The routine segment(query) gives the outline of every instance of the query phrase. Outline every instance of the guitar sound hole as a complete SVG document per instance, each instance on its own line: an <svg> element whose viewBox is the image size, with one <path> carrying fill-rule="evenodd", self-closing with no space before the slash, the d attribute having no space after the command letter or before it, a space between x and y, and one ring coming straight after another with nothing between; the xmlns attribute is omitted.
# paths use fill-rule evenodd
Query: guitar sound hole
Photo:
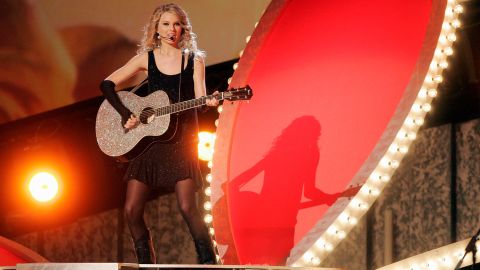
<svg viewBox="0 0 480 270"><path fill-rule="evenodd" d="M149 107L143 109L140 115L140 122L143 124L147 124L153 121L155 117L155 112L153 108Z"/></svg>

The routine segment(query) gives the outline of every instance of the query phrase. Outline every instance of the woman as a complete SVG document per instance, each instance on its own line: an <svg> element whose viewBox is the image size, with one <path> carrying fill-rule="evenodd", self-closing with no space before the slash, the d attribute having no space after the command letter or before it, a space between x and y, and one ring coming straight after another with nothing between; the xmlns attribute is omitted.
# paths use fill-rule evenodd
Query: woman
<svg viewBox="0 0 480 270"><path fill-rule="evenodd" d="M181 213L187 223L190 232L194 240L199 262L205 264L215 264L215 256L207 229L196 206L195 192L201 185L201 179L196 152L198 128L196 110L186 110L178 116L178 123L174 137L166 142L158 142L149 147L144 153L130 162L124 179L128 181L125 208L125 214L134 243L138 263L156 263L151 238L143 218L144 207L151 189L160 189L164 192L175 192ZM184 10L176 4L166 4L157 8L146 26L138 54L122 67L114 72L103 81L100 87L106 98L119 113L126 129L134 129L139 123L139 119L122 104L115 91L115 87L139 72L145 72L148 76L148 94L160 89L166 92L173 103L204 96L206 92L204 54L196 46L195 34L191 30L190 22ZM206 101L208 106L218 106L218 100L212 99ZM184 61L183 71L179 68Z"/></svg>

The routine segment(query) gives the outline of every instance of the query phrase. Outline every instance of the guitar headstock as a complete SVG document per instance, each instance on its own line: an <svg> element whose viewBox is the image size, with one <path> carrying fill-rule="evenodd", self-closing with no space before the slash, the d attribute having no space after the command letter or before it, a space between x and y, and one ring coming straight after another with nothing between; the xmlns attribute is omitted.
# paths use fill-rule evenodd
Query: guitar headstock
<svg viewBox="0 0 480 270"><path fill-rule="evenodd" d="M223 99L231 101L244 100L249 100L252 98L253 94L253 90L248 85L244 87L231 89L226 91L222 93L223 97Z"/></svg>

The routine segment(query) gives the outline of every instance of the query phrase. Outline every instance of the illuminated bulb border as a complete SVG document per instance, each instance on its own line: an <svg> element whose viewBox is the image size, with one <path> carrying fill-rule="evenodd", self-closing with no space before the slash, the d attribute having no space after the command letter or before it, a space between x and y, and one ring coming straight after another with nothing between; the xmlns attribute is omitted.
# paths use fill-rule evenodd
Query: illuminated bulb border
<svg viewBox="0 0 480 270"><path fill-rule="evenodd" d="M431 100L437 96L437 86L443 82L442 71L448 67L447 58L453 54L452 44L457 40L455 32L461 24L457 16L464 11L462 6L457 4L455 0L448 0L443 24L433 58L421 89L409 113L386 154L381 160L366 182L344 210L311 247L299 259L289 264L302 267L317 266L348 233L356 224L358 220L362 217L380 194L407 152L424 120L425 115L431 110ZM435 260L412 263L408 269L439 269ZM444 260L449 260L443 255Z"/></svg>
<svg viewBox="0 0 480 270"><path fill-rule="evenodd" d="M378 270L396 270L403 269L434 270L449 270L454 268L459 260L463 257L465 248L470 239L466 239L458 242L441 247L403 260L377 269ZM462 267L468 266L472 264L472 257L469 253L464 259ZM480 261L480 254L477 254L477 261ZM480 243L477 243L477 249L480 248Z"/></svg>
<svg viewBox="0 0 480 270"><path fill-rule="evenodd" d="M211 235L212 241L216 255L216 261L221 263L221 259L218 253L217 244L215 240L215 231L213 227L213 215L211 212L213 206L212 205L210 197L212 192L210 185L213 180L212 174L212 170L213 166L212 160L208 160L208 167L210 170L206 177L207 185L203 193L207 196L207 200L203 206L205 211L204 220L209 230L209 234ZM221 114L223 110L223 106L219 105L217 109L218 113ZM234 71L238 68L239 64L237 61L232 67ZM320 263L319 259L315 257L311 261L318 264ZM219 123L219 117L215 121L215 127L218 127ZM246 44L250 41L251 36L246 36ZM244 50L239 51L239 57L241 58L243 54ZM227 81L230 86L232 78L231 76ZM256 21L254 28L256 28L258 24ZM213 160L213 154L212 157Z"/></svg>

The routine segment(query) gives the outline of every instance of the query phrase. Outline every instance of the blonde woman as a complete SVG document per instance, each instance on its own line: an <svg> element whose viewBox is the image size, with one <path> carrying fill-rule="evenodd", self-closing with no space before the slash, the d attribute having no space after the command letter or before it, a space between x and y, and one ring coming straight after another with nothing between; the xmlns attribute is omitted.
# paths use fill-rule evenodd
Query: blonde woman
<svg viewBox="0 0 480 270"><path fill-rule="evenodd" d="M163 193L175 192L180 210L194 240L199 262L203 264L215 264L215 256L208 232L196 204L195 193L201 186L202 182L196 151L198 128L196 110L192 109L179 114L176 129L175 135L168 141L154 143L140 156L130 161L126 174L124 178L127 182L127 190L125 206L125 214L134 243L138 263L156 263L151 237L143 218L144 206L152 189L159 189ZM148 74L148 94L161 89L167 93L172 103L201 97L206 94L204 53L197 48L196 39L185 11L176 4L165 4L155 9L146 27L138 54L102 82L100 88L107 99L122 117L122 123L126 129L134 129L139 123L139 118L133 114L122 103L115 91L115 87L139 72ZM206 101L208 106L218 106L218 100L211 99Z"/></svg>

